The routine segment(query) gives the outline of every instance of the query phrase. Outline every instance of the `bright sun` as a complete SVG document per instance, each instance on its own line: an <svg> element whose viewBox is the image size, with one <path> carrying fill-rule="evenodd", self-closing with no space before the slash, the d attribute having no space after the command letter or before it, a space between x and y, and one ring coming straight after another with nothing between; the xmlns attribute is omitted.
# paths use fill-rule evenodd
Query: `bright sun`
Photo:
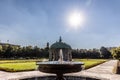
<svg viewBox="0 0 120 80"><path fill-rule="evenodd" d="M71 28L77 29L83 25L84 21L84 15L82 13L78 12L72 12L68 17L68 22Z"/></svg>

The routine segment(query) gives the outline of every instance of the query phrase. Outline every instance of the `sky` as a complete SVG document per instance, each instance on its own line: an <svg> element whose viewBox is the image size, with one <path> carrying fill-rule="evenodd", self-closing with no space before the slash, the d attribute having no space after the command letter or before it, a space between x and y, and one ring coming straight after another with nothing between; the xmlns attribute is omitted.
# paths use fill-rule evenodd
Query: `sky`
<svg viewBox="0 0 120 80"><path fill-rule="evenodd" d="M36 45L40 47L45 47L47 42L49 42L51 46L54 42L58 41L60 36L62 37L63 42L65 42L69 44L73 48L88 48L86 49L95 48L100 48L101 46L110 47L116 46L120 46L120 0L0 0L0 41L3 42L7 42L9 39L9 43L16 44L24 46L30 45L34 46ZM82 25L77 29L71 29L68 24L67 19L69 14L73 12L75 10L76 10L83 13L85 18L84 24Z"/></svg>

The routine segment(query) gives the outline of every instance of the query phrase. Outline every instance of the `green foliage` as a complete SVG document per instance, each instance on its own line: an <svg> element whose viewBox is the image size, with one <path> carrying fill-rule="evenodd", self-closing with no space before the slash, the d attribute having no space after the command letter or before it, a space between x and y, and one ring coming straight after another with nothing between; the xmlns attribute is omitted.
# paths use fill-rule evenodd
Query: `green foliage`
<svg viewBox="0 0 120 80"><path fill-rule="evenodd" d="M100 53L98 49L88 49L90 50L84 49L78 49L76 50L72 50L72 57L75 58L89 58L96 59L101 58L100 55Z"/></svg>
<svg viewBox="0 0 120 80"><path fill-rule="evenodd" d="M100 51L103 59L104 57L106 59L111 58L111 52L108 50L106 49L108 48L102 47L101 46Z"/></svg>
<svg viewBox="0 0 120 80"><path fill-rule="evenodd" d="M120 47L116 47L118 48L115 48L111 50L112 56L114 59L120 59Z"/></svg>
<svg viewBox="0 0 120 80"><path fill-rule="evenodd" d="M9 45L11 44L2 46L0 44L0 59L31 59L44 58L48 58L49 56L49 43L46 44L48 45L44 48L41 48L37 46L24 46L24 47ZM76 49L72 50L72 57L75 58L82 58L93 59L106 58L110 58L111 56L111 55L110 51L105 48L106 47L101 47L100 51L99 49L88 49L90 50L84 49Z"/></svg>
<svg viewBox="0 0 120 80"><path fill-rule="evenodd" d="M18 46L8 45L3 45L5 46L0 45L0 59L20 59L20 58L24 59L28 59L41 58L47 58L49 55L48 51L49 53L48 49L49 51L49 47L47 44L47 47L43 49L36 46L35 47L29 46L22 47Z"/></svg>

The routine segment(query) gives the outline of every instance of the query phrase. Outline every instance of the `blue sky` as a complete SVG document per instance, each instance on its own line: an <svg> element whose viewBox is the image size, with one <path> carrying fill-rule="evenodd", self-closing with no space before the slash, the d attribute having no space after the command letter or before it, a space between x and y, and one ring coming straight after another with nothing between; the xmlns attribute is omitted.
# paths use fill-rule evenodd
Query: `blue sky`
<svg viewBox="0 0 120 80"><path fill-rule="evenodd" d="M120 44L120 0L0 0L0 38L1 42L5 42L9 39L9 43L18 44L23 46L30 45L36 45L41 47L45 47L47 42L51 43L50 44L50 45L55 42L59 40L59 36L62 36L64 42L69 43L72 47L73 48L99 48L102 46L107 46L105 47L112 46L119 46ZM69 25L67 25L67 23L66 19L69 13L73 13L71 12L75 10L77 10L83 12L85 16L85 20L84 25L80 28L76 30L72 29L69 29Z"/></svg>

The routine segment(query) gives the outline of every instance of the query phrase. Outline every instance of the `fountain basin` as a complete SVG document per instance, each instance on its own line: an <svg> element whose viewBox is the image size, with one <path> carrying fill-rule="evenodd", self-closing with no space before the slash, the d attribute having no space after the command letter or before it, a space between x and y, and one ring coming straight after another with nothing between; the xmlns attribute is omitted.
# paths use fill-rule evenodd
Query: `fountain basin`
<svg viewBox="0 0 120 80"><path fill-rule="evenodd" d="M101 80L99 79L91 78L85 77L73 76L65 76L63 77L67 80ZM21 79L24 80L55 80L56 79L55 76L43 76L41 77L37 77L31 78Z"/></svg>
<svg viewBox="0 0 120 80"><path fill-rule="evenodd" d="M85 64L81 62L69 62L65 61L61 62L57 61L50 61L48 62L38 62L35 64L39 65L38 69L42 72L48 73L61 74L70 73L77 72L81 71L84 67L83 65Z"/></svg>

